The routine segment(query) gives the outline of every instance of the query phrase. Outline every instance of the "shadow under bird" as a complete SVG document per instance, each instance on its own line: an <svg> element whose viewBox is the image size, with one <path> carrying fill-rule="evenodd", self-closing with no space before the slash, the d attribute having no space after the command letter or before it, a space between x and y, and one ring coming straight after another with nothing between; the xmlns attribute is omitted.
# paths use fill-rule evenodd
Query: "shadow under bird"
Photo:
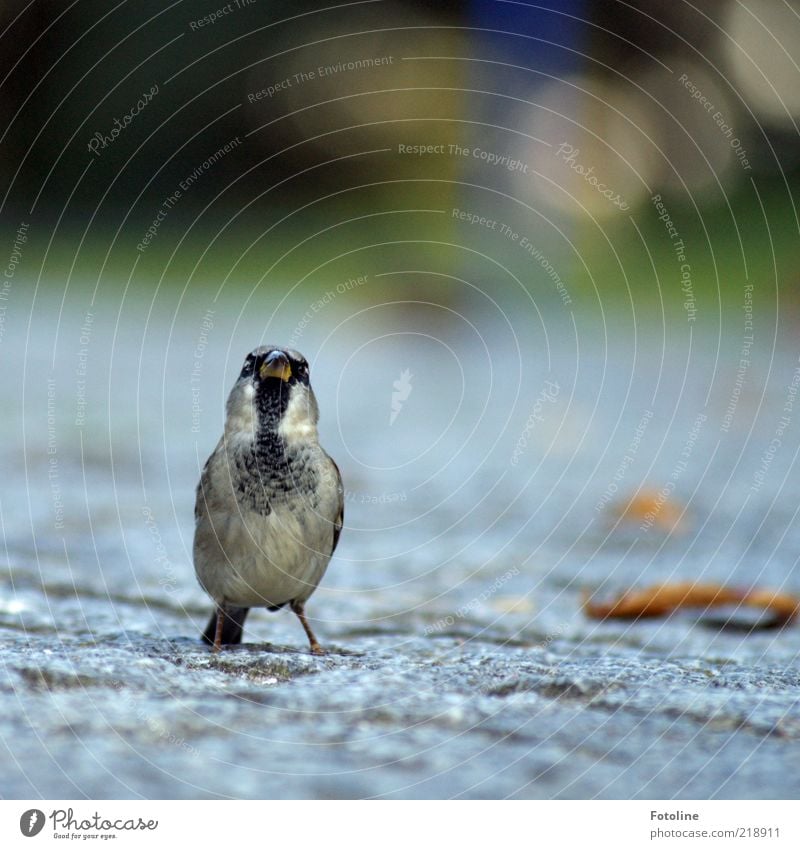
<svg viewBox="0 0 800 849"><path fill-rule="evenodd" d="M339 538L343 520L343 488L338 467L318 443L318 406L309 381L309 364L298 351L263 345L249 354L228 399L224 434L204 466L197 490L195 512L194 563L199 583L217 605L202 638L218 652L222 645L241 643L244 622L251 606L277 610L288 604L299 619L314 653L323 653L305 615L305 604L322 579Z"/></svg>

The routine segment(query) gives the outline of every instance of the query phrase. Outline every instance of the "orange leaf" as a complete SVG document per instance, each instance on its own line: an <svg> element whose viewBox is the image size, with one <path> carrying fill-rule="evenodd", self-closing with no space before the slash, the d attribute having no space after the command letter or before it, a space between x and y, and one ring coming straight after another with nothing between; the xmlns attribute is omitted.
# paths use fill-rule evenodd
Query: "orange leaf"
<svg viewBox="0 0 800 849"><path fill-rule="evenodd" d="M706 608L731 604L737 604L774 611L779 622L790 622L800 611L800 599L794 596L765 589L745 591L710 583L702 584L689 582L662 584L639 590L628 590L615 600L607 603L594 602L591 598L584 599L584 611L591 618L599 619L612 618L626 619L663 616L679 609L688 608Z"/></svg>
<svg viewBox="0 0 800 849"><path fill-rule="evenodd" d="M618 517L626 521L644 523L648 526L655 526L667 531L682 531L682 521L683 507L662 492L648 489L644 489L631 497L627 502L621 501L614 505L614 511Z"/></svg>

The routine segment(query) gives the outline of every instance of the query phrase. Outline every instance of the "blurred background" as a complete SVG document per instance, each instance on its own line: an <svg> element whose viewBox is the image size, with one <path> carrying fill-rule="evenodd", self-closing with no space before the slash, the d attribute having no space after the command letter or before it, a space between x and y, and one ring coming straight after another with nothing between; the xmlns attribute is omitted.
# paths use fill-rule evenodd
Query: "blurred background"
<svg viewBox="0 0 800 849"><path fill-rule="evenodd" d="M330 259L330 242L382 257L389 246L369 249L357 234L369 232L376 243L406 235L421 243L415 255L434 261L442 252L429 243L440 239L502 245L497 234L446 216L398 213L401 208L471 206L488 217L499 211L533 241L548 239L548 258L575 290L624 291L626 282L649 287L653 269L626 212L632 213L657 262L668 243L649 209L652 194L664 194L691 244L694 278L699 287L716 278L727 291L735 278L772 268L760 249L766 221L788 221L787 228L772 226L780 260L796 227L790 191L798 163L797 10L792 3L701 2L697 4L561 2L547 7L515 2L431 4L377 0L336 5L242 1L221 6L210 4L5 3L0 14L7 68L3 80L3 219L13 234L17 219L36 218L38 258L50 246L43 276L76 260L72 277L127 277L134 259L140 260L130 282L137 290L154 277L207 283L221 278L267 290L307 271L307 258ZM164 203L196 169L236 138L239 143L203 171L172 209L141 256L132 253ZM524 271L526 288L543 270L512 250L508 267ZM592 170L616 204L584 177L576 166ZM444 146L444 152L402 153L400 146ZM580 154L569 160L564 143Z"/></svg>
<svg viewBox="0 0 800 849"><path fill-rule="evenodd" d="M796 590L798 477L798 238L800 3L792 2L463 2L368 0L338 4L294 2L7 2L1 7L0 141L0 355L2 363L3 560L0 600L4 627L57 633L195 638L208 610L191 565L194 491L200 468L221 434L224 401L247 352L261 343L290 344L308 356L322 413L322 443L341 465L347 491L346 530L325 584L310 604L321 634L344 645L363 633L491 633L534 641L553 633L579 644L597 633L579 614L582 589L611 593L634 583L691 577ZM253 615L251 639L303 642L289 616ZM702 653L695 632L652 631L644 642L656 651Z"/></svg>

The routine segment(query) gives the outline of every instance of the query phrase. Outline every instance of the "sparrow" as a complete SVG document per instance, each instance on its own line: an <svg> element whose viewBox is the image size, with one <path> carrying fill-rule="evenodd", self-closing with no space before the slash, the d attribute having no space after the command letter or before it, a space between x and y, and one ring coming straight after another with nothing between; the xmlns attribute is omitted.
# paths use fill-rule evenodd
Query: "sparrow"
<svg viewBox="0 0 800 849"><path fill-rule="evenodd" d="M203 468L196 495L193 558L198 581L216 605L202 638L218 652L223 644L241 643L244 621L251 607L265 607L272 612L288 605L302 623L313 654L324 653L305 616L305 604L322 579L339 539L343 521L344 494L339 468L319 444L317 425L319 416L317 401L310 384L308 362L297 350L262 345L249 353L227 401L224 434Z"/></svg>

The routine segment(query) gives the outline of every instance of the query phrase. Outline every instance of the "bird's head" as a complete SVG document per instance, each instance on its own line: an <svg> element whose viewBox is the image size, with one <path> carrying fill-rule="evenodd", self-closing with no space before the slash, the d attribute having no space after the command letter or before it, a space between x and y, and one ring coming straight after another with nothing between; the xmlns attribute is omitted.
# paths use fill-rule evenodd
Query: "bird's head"
<svg viewBox="0 0 800 849"><path fill-rule="evenodd" d="M240 375L228 399L226 430L236 429L243 435L248 432L253 437L268 438L278 436L286 443L317 439L318 406L309 381L309 367L305 358L295 350L273 346L260 346L247 355Z"/></svg>

